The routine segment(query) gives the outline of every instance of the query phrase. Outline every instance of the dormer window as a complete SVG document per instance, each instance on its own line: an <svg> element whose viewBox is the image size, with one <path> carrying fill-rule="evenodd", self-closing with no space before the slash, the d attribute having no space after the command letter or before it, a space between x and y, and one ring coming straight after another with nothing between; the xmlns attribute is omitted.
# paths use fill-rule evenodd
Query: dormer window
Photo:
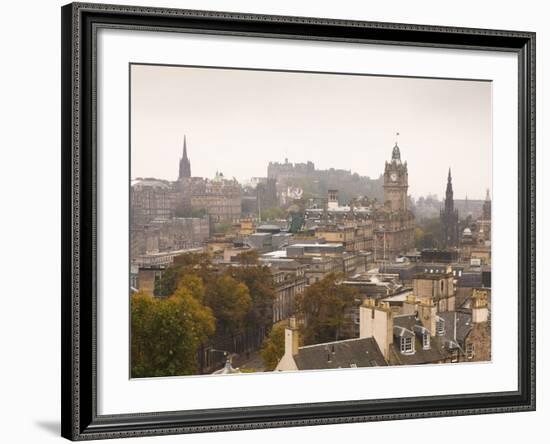
<svg viewBox="0 0 550 444"><path fill-rule="evenodd" d="M414 349L414 337L410 336L402 336L401 339L401 353L407 355L414 354L415 350Z"/></svg>
<svg viewBox="0 0 550 444"><path fill-rule="evenodd" d="M469 360L473 359L475 350L474 344L472 343L467 343L466 346L466 355Z"/></svg>
<svg viewBox="0 0 550 444"><path fill-rule="evenodd" d="M428 332L424 332L422 335L423 347L424 350L429 350L430 348L430 335Z"/></svg>

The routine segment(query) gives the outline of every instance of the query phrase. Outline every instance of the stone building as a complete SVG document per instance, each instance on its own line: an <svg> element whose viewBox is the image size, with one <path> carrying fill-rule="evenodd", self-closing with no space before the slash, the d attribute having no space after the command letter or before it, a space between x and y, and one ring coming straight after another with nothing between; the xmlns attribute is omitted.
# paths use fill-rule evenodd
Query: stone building
<svg viewBox="0 0 550 444"><path fill-rule="evenodd" d="M276 207L280 204L279 203L277 196L276 179L272 178L261 178L261 179L256 186L256 190L257 212L261 220L262 215L262 211L268 209Z"/></svg>
<svg viewBox="0 0 550 444"><path fill-rule="evenodd" d="M298 263L295 262L291 263L280 263L275 266L270 268L272 273L275 292L275 298L273 302L273 324L285 319L291 318L295 311L295 300L298 295L303 293L306 285L305 270L306 267Z"/></svg>
<svg viewBox="0 0 550 444"><path fill-rule="evenodd" d="M177 197L176 191L171 182L163 180L150 178L139 178L131 182L130 193L130 209L131 225L135 226L144 225L154 219L167 219L175 216L175 204Z"/></svg>
<svg viewBox="0 0 550 444"><path fill-rule="evenodd" d="M491 361L491 333L490 310L490 289L474 289L471 302L471 329L465 337L464 344L464 351L467 360L474 361Z"/></svg>
<svg viewBox="0 0 550 444"><path fill-rule="evenodd" d="M491 200L489 191L487 188L486 196L485 200L483 204L483 208L482 217L478 219L476 225L477 231L478 243L482 243L485 245L490 245L491 239Z"/></svg>
<svg viewBox="0 0 550 444"><path fill-rule="evenodd" d="M436 306L438 311L442 312L447 311L455 311L455 306L456 290L454 284L455 277L450 266L446 266L443 270L435 270L432 268L427 272L418 273L413 280L413 291L416 297L423 299L430 299Z"/></svg>
<svg viewBox="0 0 550 444"><path fill-rule="evenodd" d="M285 158L284 163L274 162L269 163L267 171L267 177L277 180L277 189L279 198L288 193L289 187L299 187L303 191L305 186L316 194L322 195L331 189L339 189L345 201L348 201L359 194L381 199L382 195L381 178L373 179L353 173L349 170L331 168L323 170L316 169L314 163L310 161L303 163L291 163Z"/></svg>
<svg viewBox="0 0 550 444"><path fill-rule="evenodd" d="M360 307L360 337L373 337L389 365L409 365L443 363L451 361L452 351L438 324L439 319L436 307L430 299L420 299L410 295L403 305L402 312L397 314L391 309L389 303L382 301L377 304L373 299L366 299Z"/></svg>
<svg viewBox="0 0 550 444"><path fill-rule="evenodd" d="M208 179L196 177L181 179L179 186L179 201L190 206L191 211L198 211L202 210L209 215L212 222L237 222L241 216L242 203L241 194L241 185L234 179L226 179L222 173L218 172L214 179Z"/></svg>
<svg viewBox="0 0 550 444"><path fill-rule="evenodd" d="M457 247L459 242L459 217L458 210L454 208L454 203L452 182L451 169L449 168L444 206L440 213L440 217L442 228L442 239L445 247Z"/></svg>
<svg viewBox="0 0 550 444"><path fill-rule="evenodd" d="M295 318L290 318L288 326L285 330L285 352L274 371L284 371L350 368L386 366L386 361L373 337L363 337L304 346L300 346L299 330Z"/></svg>
<svg viewBox="0 0 550 444"><path fill-rule="evenodd" d="M346 252L355 252L371 250L373 242L373 225L371 220L363 220L361 221L351 221L339 224L335 223L320 225L315 231L315 237L324 239L327 243L342 243Z"/></svg>
<svg viewBox="0 0 550 444"><path fill-rule="evenodd" d="M329 189L326 198L322 198L310 199L308 206L305 210L306 225L320 225L324 226L358 224L372 224L372 202L368 202L367 198L354 198L347 204L342 205L340 202L340 193L338 189Z"/></svg>
<svg viewBox="0 0 550 444"><path fill-rule="evenodd" d="M208 215L201 218L195 217L184 218L176 217L155 219L144 225L132 225L130 232L130 250L132 260L141 255L153 253L163 252L193 248L202 247L210 235L210 225Z"/></svg>
<svg viewBox="0 0 550 444"><path fill-rule="evenodd" d="M177 217L166 220L153 220L150 225L153 229L158 228L159 242L158 240L159 251L176 250L194 248L203 246L205 242L209 237L210 233L210 224L208 215L201 217Z"/></svg>
<svg viewBox="0 0 550 444"><path fill-rule="evenodd" d="M376 210L374 216L374 261L386 261L406 252L414 246L414 214L409 210L408 185L408 171L407 162L402 162L399 148L397 142L393 148L391 161L385 163L384 180L384 206Z"/></svg>

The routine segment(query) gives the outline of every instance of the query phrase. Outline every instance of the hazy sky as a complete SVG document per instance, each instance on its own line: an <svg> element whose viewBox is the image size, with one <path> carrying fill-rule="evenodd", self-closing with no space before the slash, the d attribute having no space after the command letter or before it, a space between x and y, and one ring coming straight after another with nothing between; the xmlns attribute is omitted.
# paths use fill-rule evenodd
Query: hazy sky
<svg viewBox="0 0 550 444"><path fill-rule="evenodd" d="M455 198L484 198L486 189L491 188L492 150L491 82L257 71L224 69L131 65L131 176L176 180L185 133L193 176L213 177L218 170L241 181L251 177L266 176L268 161L314 162L317 169L340 168L375 178L383 173L384 162L390 159L397 132L402 159L409 164L409 193L416 197L430 193L444 196L448 167L452 169Z"/></svg>

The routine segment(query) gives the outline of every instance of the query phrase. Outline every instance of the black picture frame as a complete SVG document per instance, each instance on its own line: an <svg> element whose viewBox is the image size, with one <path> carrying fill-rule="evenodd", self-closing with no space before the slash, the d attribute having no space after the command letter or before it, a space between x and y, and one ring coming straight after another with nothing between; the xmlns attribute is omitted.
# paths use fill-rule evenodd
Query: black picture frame
<svg viewBox="0 0 550 444"><path fill-rule="evenodd" d="M62 7L61 60L62 84L62 330L62 436L71 440L110 438L277 427L525 411L535 410L535 33L529 32L461 28L314 18L259 15L80 3L73 3ZM517 55L519 70L519 132L518 147L519 169L519 226L518 237L519 253L518 391L458 395L233 408L101 416L97 414L97 397L95 363L96 341L96 181L97 177L95 123L95 40L97 27L162 30L284 38L513 52Z"/></svg>

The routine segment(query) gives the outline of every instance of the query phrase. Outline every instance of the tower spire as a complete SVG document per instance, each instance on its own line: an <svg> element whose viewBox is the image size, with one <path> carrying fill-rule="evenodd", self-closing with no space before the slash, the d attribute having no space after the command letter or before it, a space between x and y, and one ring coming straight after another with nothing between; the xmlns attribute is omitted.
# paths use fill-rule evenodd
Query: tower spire
<svg viewBox="0 0 550 444"><path fill-rule="evenodd" d="M395 144L392 151L392 161L398 162L399 163L401 162L400 151L398 144L398 140L399 132L396 132L396 139Z"/></svg>
<svg viewBox="0 0 550 444"><path fill-rule="evenodd" d="M458 232L459 226L458 222L459 220L458 209L454 209L454 201L451 169L449 166L447 181L444 206L440 213L440 218L443 231L443 242L445 247L453 247L457 246L459 237ZM467 199L466 204L467 206Z"/></svg>
<svg viewBox="0 0 550 444"><path fill-rule="evenodd" d="M187 154L186 137L184 133L183 150L182 156L179 163L179 171L178 180L191 177L191 170L190 161Z"/></svg>

